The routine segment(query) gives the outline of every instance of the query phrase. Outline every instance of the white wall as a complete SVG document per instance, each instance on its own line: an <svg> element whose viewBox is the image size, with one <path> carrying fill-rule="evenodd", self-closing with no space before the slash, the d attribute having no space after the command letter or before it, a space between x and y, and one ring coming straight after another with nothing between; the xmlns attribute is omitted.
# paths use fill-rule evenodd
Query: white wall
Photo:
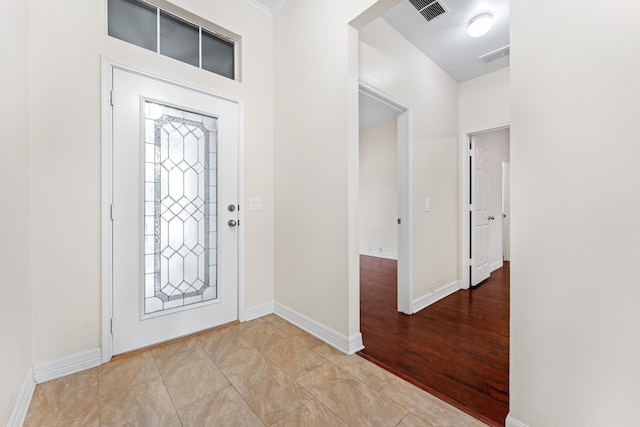
<svg viewBox="0 0 640 427"><path fill-rule="evenodd" d="M537 2L511 2L511 109L512 219L510 417L529 426L622 426L638 424L638 397L640 393L640 367L638 255L640 251L640 149L638 126L640 114L640 41L637 23L640 3L624 0L611 8L584 8L579 1L544 0Z"/></svg>
<svg viewBox="0 0 640 427"><path fill-rule="evenodd" d="M359 182L360 205L359 224L359 230L360 252L370 254L374 253L390 257L397 257L398 231L397 219L398 215L397 202L398 198L397 183L397 118L360 129Z"/></svg>
<svg viewBox="0 0 640 427"><path fill-rule="evenodd" d="M357 34L348 24L375 1L371 0L357 0L346 2L339 0L306 0L292 2L275 21L275 177L276 199L275 229L276 267L276 301L347 337L359 334L359 299L357 219L358 213L357 183L358 127Z"/></svg>
<svg viewBox="0 0 640 427"><path fill-rule="evenodd" d="M488 259L492 271L502 266L503 260L502 185L502 160L509 161L509 129L501 129L493 131L479 134L474 136L475 141L478 146L483 148L487 151L488 183L488 212L489 216L493 216L495 220L489 221L488 232Z"/></svg>
<svg viewBox="0 0 640 427"><path fill-rule="evenodd" d="M471 132L488 129L508 124L510 119L509 78L511 68L507 67L474 79L468 80L459 85L460 111L460 126L461 132Z"/></svg>
<svg viewBox="0 0 640 427"><path fill-rule="evenodd" d="M32 255L34 364L43 363L100 347L101 288L100 195L100 87L100 54L178 79L244 99L244 121L246 206L249 197L263 197L264 211L246 213L245 227L246 271L246 303L248 307L271 302L273 298L273 75L272 43L273 25L271 20L243 3L230 0L201 1L195 0L175 0L175 4L243 36L243 82L235 82L106 36L106 1L61 0L56 2L31 0L31 70L30 123L32 147Z"/></svg>
<svg viewBox="0 0 640 427"><path fill-rule="evenodd" d="M412 237L413 263L413 300L459 280L459 231L458 208L459 204L458 163L458 83L405 39L380 17L360 31L360 78L411 107L412 111L412 181L413 191L411 197L413 221ZM424 212L424 198L430 198L431 212Z"/></svg>
<svg viewBox="0 0 640 427"><path fill-rule="evenodd" d="M3 303L0 312L0 411L0 425L6 425L22 385L30 370L31 360L31 306L30 259L30 178L28 112L28 76L29 72L28 39L29 34L28 17L28 2L2 1L0 7L0 54L3 64L0 70L0 91L2 98L0 105L0 128L2 132L0 143L0 289Z"/></svg>

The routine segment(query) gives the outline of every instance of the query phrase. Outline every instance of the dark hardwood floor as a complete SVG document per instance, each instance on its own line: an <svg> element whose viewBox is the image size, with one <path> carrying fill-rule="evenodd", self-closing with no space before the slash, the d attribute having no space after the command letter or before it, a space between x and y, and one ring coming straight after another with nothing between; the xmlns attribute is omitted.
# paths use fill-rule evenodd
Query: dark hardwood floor
<svg viewBox="0 0 640 427"><path fill-rule="evenodd" d="M361 327L365 348L360 355L485 422L491 425L504 426L508 411L509 331L509 263L505 262L504 267L493 272L488 280L471 290L460 290L411 316L397 312L397 272L396 261L365 256L361 256L361 287L360 291L361 311Z"/></svg>

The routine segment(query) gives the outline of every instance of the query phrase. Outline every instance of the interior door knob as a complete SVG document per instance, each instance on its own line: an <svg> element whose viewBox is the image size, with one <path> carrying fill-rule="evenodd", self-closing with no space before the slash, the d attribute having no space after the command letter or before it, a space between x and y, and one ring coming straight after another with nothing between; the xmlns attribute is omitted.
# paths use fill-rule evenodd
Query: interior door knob
<svg viewBox="0 0 640 427"><path fill-rule="evenodd" d="M233 227L237 226L237 221L232 219L228 221L228 226Z"/></svg>

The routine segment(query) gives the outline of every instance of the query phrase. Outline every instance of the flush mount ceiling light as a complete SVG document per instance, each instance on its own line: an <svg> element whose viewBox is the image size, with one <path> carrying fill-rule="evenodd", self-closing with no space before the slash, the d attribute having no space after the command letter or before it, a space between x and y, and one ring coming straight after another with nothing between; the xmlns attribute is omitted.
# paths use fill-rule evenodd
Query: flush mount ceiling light
<svg viewBox="0 0 640 427"><path fill-rule="evenodd" d="M480 37L486 34L490 29L492 25L492 15L488 13L483 13L476 16L469 21L468 25L467 32L470 37Z"/></svg>

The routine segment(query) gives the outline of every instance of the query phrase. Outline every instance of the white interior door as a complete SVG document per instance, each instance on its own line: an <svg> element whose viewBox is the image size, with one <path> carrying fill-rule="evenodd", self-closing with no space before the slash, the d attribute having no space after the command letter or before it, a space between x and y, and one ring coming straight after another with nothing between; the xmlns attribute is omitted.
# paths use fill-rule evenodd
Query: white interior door
<svg viewBox="0 0 640 427"><path fill-rule="evenodd" d="M503 237L503 261L510 261L510 162L506 160L502 160L502 215Z"/></svg>
<svg viewBox="0 0 640 427"><path fill-rule="evenodd" d="M476 144L475 137L471 136L472 163L472 234L472 259L471 284L473 287L490 276L489 252L489 224L488 183L489 174L488 167L488 154L487 149Z"/></svg>
<svg viewBox="0 0 640 427"><path fill-rule="evenodd" d="M113 354L118 354L158 343L237 320L238 213L237 209L238 187L239 104L211 95L117 68L113 70L112 149L113 310L112 314Z"/></svg>

